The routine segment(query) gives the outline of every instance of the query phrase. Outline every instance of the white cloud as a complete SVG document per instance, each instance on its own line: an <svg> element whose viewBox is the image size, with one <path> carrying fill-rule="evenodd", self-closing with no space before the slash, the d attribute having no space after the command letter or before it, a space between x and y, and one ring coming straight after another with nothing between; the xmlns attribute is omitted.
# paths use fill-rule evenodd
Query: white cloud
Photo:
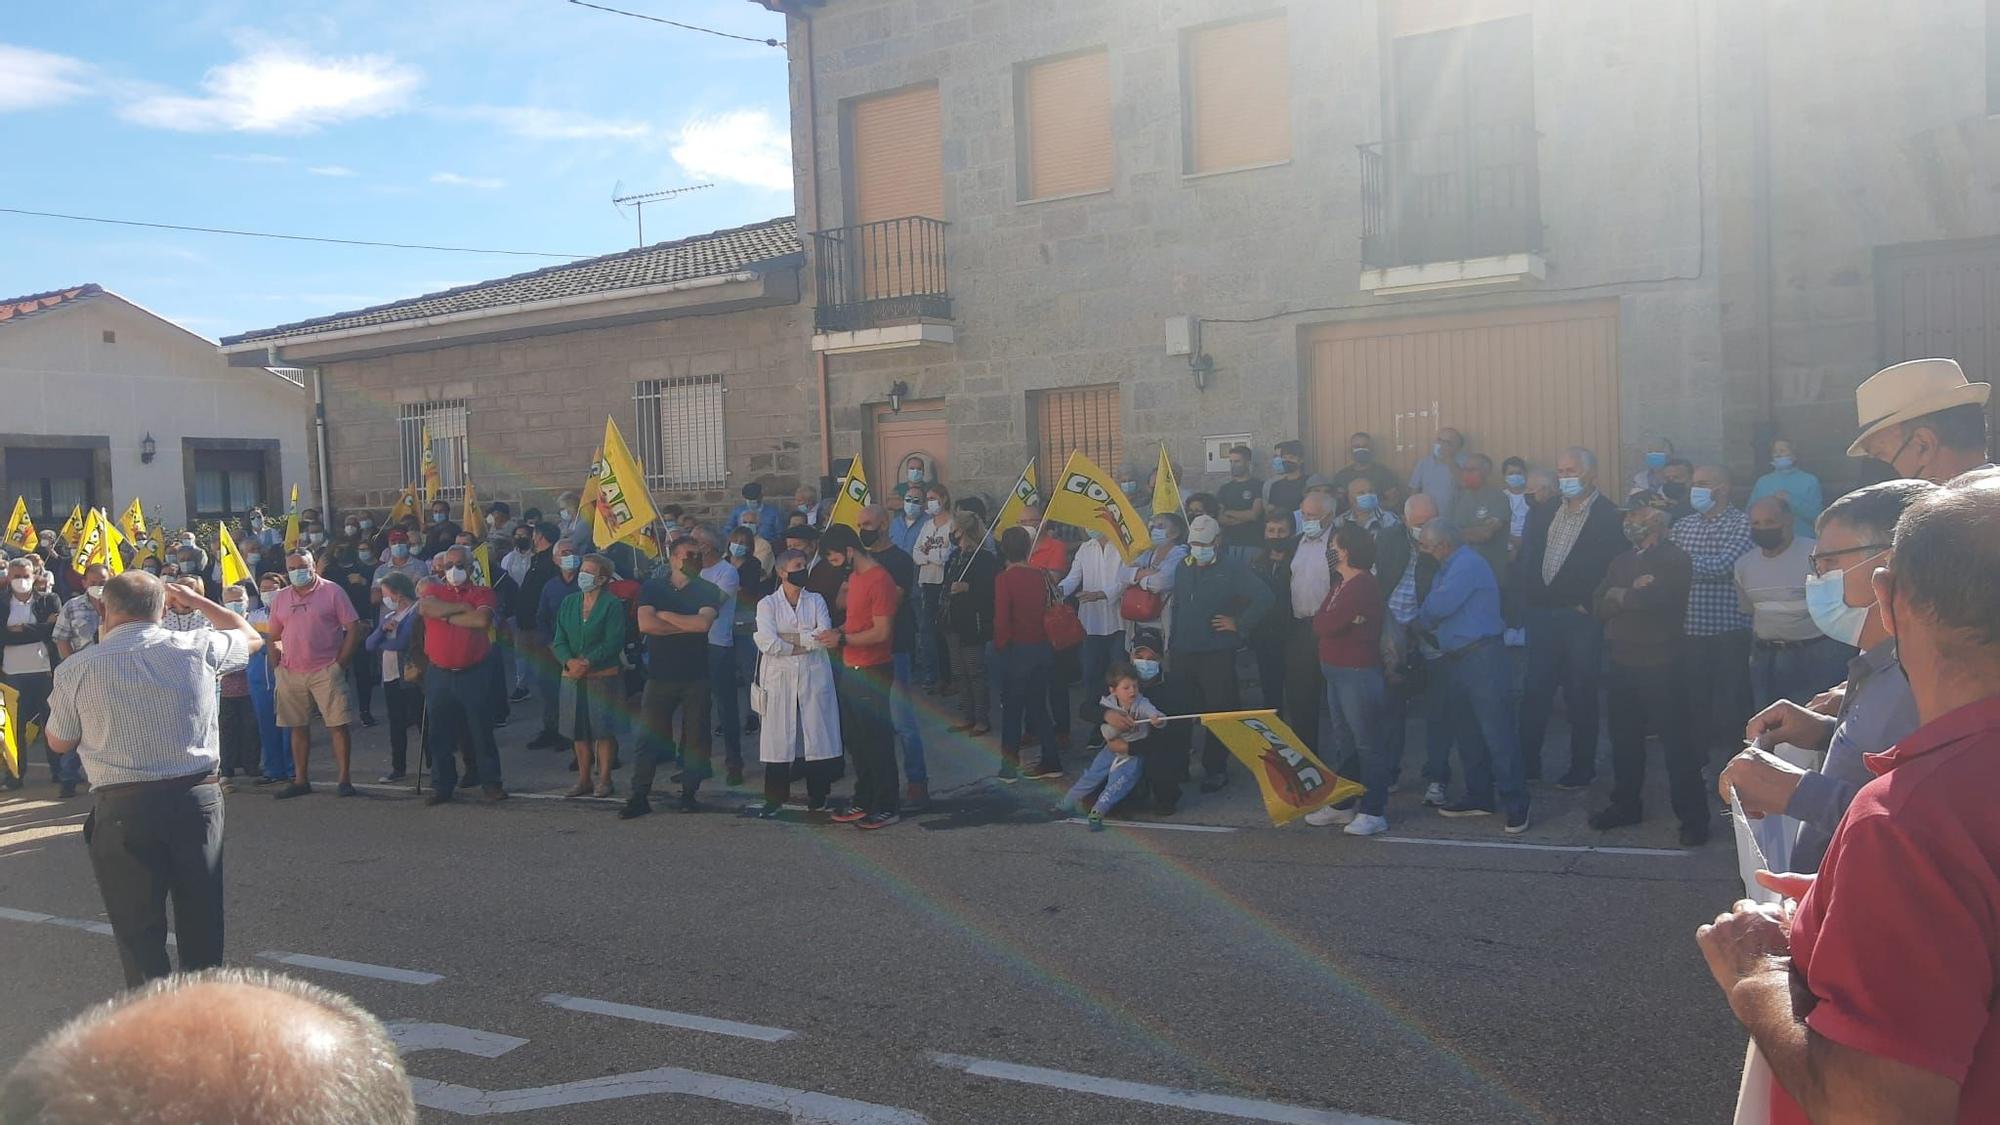
<svg viewBox="0 0 2000 1125"><path fill-rule="evenodd" d="M568 111L532 106L473 106L448 112L451 116L491 123L518 137L534 140L636 140L651 134L651 125L640 120L600 118Z"/></svg>
<svg viewBox="0 0 2000 1125"><path fill-rule="evenodd" d="M392 113L403 107L421 80L420 71L387 55L312 56L293 46L274 45L255 48L237 61L212 69L202 78L203 95L157 94L141 97L122 108L122 117L143 125L183 131L219 131L297 133L351 119Z"/></svg>
<svg viewBox="0 0 2000 1125"><path fill-rule="evenodd" d="M306 170L310 175L325 177L344 178L356 176L357 172L349 167L338 165L321 165L317 166L310 166Z"/></svg>
<svg viewBox="0 0 2000 1125"><path fill-rule="evenodd" d="M89 92L80 80L88 74L90 68L82 61L66 56L0 43L0 113L59 104Z"/></svg>
<svg viewBox="0 0 2000 1125"><path fill-rule="evenodd" d="M670 150L671 159L690 176L742 184L777 191L790 190L793 183L789 130L763 109L739 109L708 116L691 118L682 123Z"/></svg>
<svg viewBox="0 0 2000 1125"><path fill-rule="evenodd" d="M505 180L491 177L466 176L454 172L445 171L432 174L429 178L430 183L447 186L466 187L484 190L495 190L505 186Z"/></svg>

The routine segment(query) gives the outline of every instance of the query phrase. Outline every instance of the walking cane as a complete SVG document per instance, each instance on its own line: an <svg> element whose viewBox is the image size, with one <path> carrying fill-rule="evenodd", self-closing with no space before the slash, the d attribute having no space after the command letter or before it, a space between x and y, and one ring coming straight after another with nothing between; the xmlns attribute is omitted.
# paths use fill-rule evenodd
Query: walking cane
<svg viewBox="0 0 2000 1125"><path fill-rule="evenodd" d="M418 765L415 774L415 785L414 792L418 795L422 795L424 770L428 757L427 727L428 723L428 706L420 706L419 745L417 751Z"/></svg>

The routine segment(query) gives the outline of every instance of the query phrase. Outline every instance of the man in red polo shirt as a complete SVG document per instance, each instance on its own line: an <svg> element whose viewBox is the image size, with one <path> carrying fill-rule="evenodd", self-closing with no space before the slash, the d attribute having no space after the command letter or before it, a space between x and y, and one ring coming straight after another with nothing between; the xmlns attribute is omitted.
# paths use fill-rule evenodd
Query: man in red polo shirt
<svg viewBox="0 0 2000 1125"><path fill-rule="evenodd" d="M903 594L888 570L864 547L858 533L843 524L829 528L820 542L828 564L853 566L846 588L844 625L839 640L843 670L836 683L844 749L855 771L852 807L832 815L834 822L855 824L862 830L876 830L896 823L899 817L897 760L890 706L893 683L894 625Z"/></svg>
<svg viewBox="0 0 2000 1125"><path fill-rule="evenodd" d="M444 582L427 581L415 608L424 620L425 691L427 712L426 745L434 773L435 787L425 804L438 805L451 800L459 778L454 754L462 739L470 743L482 786L482 798L489 803L506 799L492 721L498 702L494 697L492 677L481 666L490 646L489 633L497 600L491 588L472 583L466 548L454 546L439 554L444 560Z"/></svg>
<svg viewBox="0 0 2000 1125"><path fill-rule="evenodd" d="M1795 912L1744 902L1698 932L1699 943L1733 1010L1753 1037L1775 1078L1771 1122L1963 1123L2000 1121L2000 1022L1995 1019L2000 970L2000 820L1993 803L2000 786L2000 582L2000 473L1982 473L1940 490L1906 510L1897 527L1890 566L1873 574L1884 625L1895 639L1922 726L1887 751L1864 759L1877 778L1861 788L1830 844L1817 877L1759 874L1766 886L1799 899Z"/></svg>

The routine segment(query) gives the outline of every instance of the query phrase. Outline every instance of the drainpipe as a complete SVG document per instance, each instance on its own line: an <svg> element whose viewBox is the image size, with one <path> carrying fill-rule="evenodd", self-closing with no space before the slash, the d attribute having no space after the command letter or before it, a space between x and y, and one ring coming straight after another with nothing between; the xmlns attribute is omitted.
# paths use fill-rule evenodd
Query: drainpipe
<svg viewBox="0 0 2000 1125"><path fill-rule="evenodd" d="M817 121L816 74L812 18L805 13L794 13L797 34L787 34L790 40L799 43L804 65L804 102L806 125L806 155L802 190L798 192L799 218L804 233L818 228ZM815 352L819 422L819 435L822 458L821 485L832 473L829 379L828 359L824 352ZM819 299L816 271L812 292L814 302Z"/></svg>
<svg viewBox="0 0 2000 1125"><path fill-rule="evenodd" d="M1761 358L1760 419L1754 428L1750 462L1754 470L1778 432L1776 383L1775 308L1777 297L1774 220L1772 211L1773 189L1771 78L1769 47L1771 25L1769 4L1758 4L1755 17L1758 22L1758 96L1753 105L1753 142L1757 152L1755 195L1758 220L1762 230L1759 265L1763 284L1763 346Z"/></svg>
<svg viewBox="0 0 2000 1125"><path fill-rule="evenodd" d="M315 366L309 369L313 392L313 416L315 457L318 471L319 491L318 500L324 519L331 520L338 515L331 502L330 472L323 372L321 367Z"/></svg>

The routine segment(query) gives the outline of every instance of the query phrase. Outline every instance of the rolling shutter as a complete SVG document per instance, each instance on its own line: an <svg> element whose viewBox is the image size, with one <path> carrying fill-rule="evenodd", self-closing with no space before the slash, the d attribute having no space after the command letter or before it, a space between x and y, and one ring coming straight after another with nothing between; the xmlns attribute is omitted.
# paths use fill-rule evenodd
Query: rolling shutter
<svg viewBox="0 0 2000 1125"><path fill-rule="evenodd" d="M1283 162L1292 156L1292 112L1287 21L1281 14L1190 31L1184 39L1186 170L1193 174Z"/></svg>
<svg viewBox="0 0 2000 1125"><path fill-rule="evenodd" d="M1041 199L1109 190L1113 173L1110 78L1107 52L1097 51L1028 65L1022 72L1021 91L1025 198Z"/></svg>
<svg viewBox="0 0 2000 1125"><path fill-rule="evenodd" d="M914 216L944 218L939 91L935 86L920 86L854 101L850 108L850 136L853 224L862 224Z"/></svg>
<svg viewBox="0 0 2000 1125"><path fill-rule="evenodd" d="M1060 471L1072 451L1080 450L1103 470L1116 475L1124 457L1118 385L1111 385L1043 391L1034 399L1038 433L1037 474L1044 487Z"/></svg>

